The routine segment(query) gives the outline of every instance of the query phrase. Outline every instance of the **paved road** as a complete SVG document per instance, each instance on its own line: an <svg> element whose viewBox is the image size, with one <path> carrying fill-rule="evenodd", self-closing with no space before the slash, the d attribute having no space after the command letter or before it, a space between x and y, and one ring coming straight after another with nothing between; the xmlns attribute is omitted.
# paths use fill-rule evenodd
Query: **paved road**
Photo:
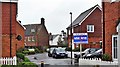
<svg viewBox="0 0 120 67"><path fill-rule="evenodd" d="M44 54L38 54L26 56L27 57L31 60L29 61L31 61L39 65L40 63L41 65L41 61L44 61L45 64L54 65L71 65L71 59L69 58L67 58L55 59L51 57L48 57L47 53L42 53ZM36 57L36 58L35 59L35 57Z"/></svg>
<svg viewBox="0 0 120 67"><path fill-rule="evenodd" d="M113 63L109 63L101 62L93 60L92 61L88 60L86 60L78 59L80 60L79 63L80 66L71 66L71 59L69 58L67 58L55 59L51 57L48 57L47 53L42 53L44 54L38 54L26 56L27 57L31 60L30 61L34 62L35 63L40 66L41 62L41 61L45 61L43 62L47 65L44 67L56 67L57 64L57 67L98 67L94 65L99 65L99 67L118 67L115 62L115 66ZM74 61L73 59L73 63L74 65ZM36 57L36 58L35 59L35 57Z"/></svg>

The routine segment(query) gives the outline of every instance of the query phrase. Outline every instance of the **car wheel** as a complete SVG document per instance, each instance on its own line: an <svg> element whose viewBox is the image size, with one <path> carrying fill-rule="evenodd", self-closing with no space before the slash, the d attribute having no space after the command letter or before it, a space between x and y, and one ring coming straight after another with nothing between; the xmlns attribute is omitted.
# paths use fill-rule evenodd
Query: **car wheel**
<svg viewBox="0 0 120 67"><path fill-rule="evenodd" d="M54 55L55 58L57 58L57 55Z"/></svg>
<svg viewBox="0 0 120 67"><path fill-rule="evenodd" d="M68 55L66 55L65 58L68 58Z"/></svg>

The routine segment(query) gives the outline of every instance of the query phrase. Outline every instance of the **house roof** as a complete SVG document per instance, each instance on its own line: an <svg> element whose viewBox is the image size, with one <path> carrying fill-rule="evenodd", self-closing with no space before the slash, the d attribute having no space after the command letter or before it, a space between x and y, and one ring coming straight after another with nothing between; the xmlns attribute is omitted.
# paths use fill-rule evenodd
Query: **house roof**
<svg viewBox="0 0 120 67"><path fill-rule="evenodd" d="M17 21L17 22L25 31L26 28L22 25L21 21Z"/></svg>
<svg viewBox="0 0 120 67"><path fill-rule="evenodd" d="M54 35L50 35L49 40L53 40L58 36L60 35L58 34Z"/></svg>
<svg viewBox="0 0 120 67"><path fill-rule="evenodd" d="M100 6L98 4L93 7L87 10L82 13L73 21L72 26L76 26L80 24L93 12L97 7L101 10ZM70 28L71 25L70 25L66 28Z"/></svg>
<svg viewBox="0 0 120 67"><path fill-rule="evenodd" d="M37 31L37 30L39 26L39 31L42 27L42 24L27 24L29 25L24 25L26 29L25 34L25 36L35 35ZM33 33L32 31L33 29Z"/></svg>

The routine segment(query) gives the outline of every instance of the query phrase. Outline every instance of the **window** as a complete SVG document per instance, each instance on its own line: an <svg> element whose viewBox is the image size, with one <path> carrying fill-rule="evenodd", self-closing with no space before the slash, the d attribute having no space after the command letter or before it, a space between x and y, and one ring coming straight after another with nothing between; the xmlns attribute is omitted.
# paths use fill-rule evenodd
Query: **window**
<svg viewBox="0 0 120 67"><path fill-rule="evenodd" d="M87 25L87 32L94 32L94 25Z"/></svg>
<svg viewBox="0 0 120 67"><path fill-rule="evenodd" d="M28 41L31 41L30 37L28 37Z"/></svg>
<svg viewBox="0 0 120 67"><path fill-rule="evenodd" d="M114 55L113 55L116 60L117 58L117 37L114 37L113 40L114 41L113 46Z"/></svg>
<svg viewBox="0 0 120 67"><path fill-rule="evenodd" d="M118 60L118 35L113 35L112 38L112 56L113 60Z"/></svg>
<svg viewBox="0 0 120 67"><path fill-rule="evenodd" d="M32 31L34 34L35 30L36 29L31 29L31 33Z"/></svg>
<svg viewBox="0 0 120 67"><path fill-rule="evenodd" d="M35 37L33 35L32 40L33 41L35 41Z"/></svg>

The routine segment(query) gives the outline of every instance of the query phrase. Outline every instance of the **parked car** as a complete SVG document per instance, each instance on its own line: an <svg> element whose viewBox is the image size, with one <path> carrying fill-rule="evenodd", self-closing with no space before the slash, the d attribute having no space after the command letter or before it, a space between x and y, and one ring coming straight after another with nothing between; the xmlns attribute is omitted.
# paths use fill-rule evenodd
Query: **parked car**
<svg viewBox="0 0 120 67"><path fill-rule="evenodd" d="M103 55L102 50L103 49L100 49L92 53L87 54L85 57L86 58L102 58L102 53Z"/></svg>
<svg viewBox="0 0 120 67"><path fill-rule="evenodd" d="M74 57L77 58L83 57L84 58L87 54L92 53L98 50L100 48L89 48L85 49L82 53L81 51L79 54L74 54Z"/></svg>
<svg viewBox="0 0 120 67"><path fill-rule="evenodd" d="M62 58L67 57L68 57L68 55L64 48L55 48L52 53L52 57L55 58L59 58L64 57Z"/></svg>
<svg viewBox="0 0 120 67"><path fill-rule="evenodd" d="M49 55L47 56L52 57L52 53L55 48L56 47L52 47L48 49L47 48L48 54Z"/></svg>
<svg viewBox="0 0 120 67"><path fill-rule="evenodd" d="M88 50L88 52L81 57L86 58L92 58L92 54L95 54L96 51L101 50L98 48L90 48L90 50Z"/></svg>

